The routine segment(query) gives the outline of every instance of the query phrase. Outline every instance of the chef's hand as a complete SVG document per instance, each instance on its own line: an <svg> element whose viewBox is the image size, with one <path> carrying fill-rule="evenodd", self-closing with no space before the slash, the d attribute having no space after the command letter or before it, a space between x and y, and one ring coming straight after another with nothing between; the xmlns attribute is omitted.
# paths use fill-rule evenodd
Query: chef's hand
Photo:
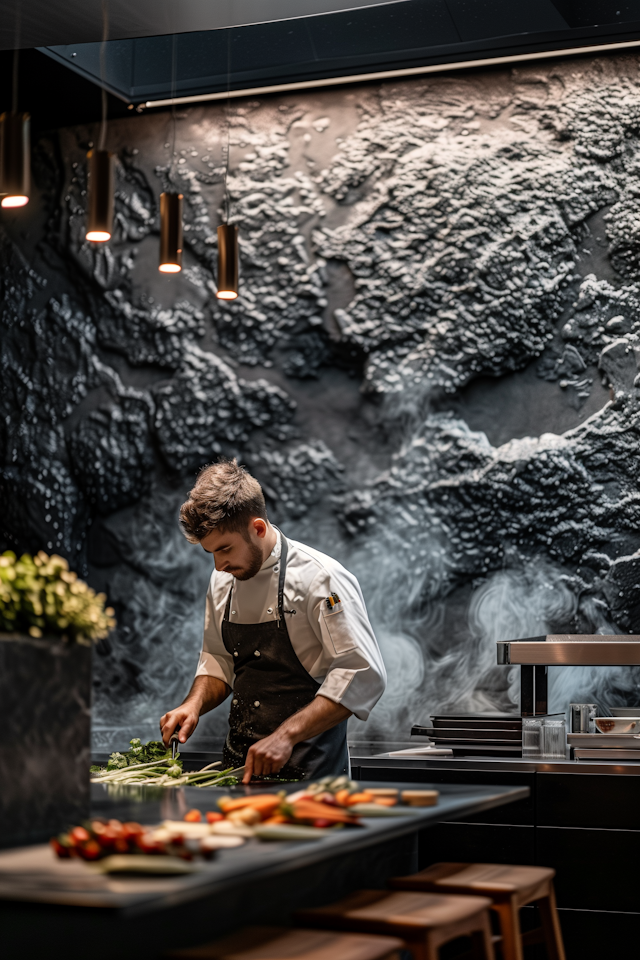
<svg viewBox="0 0 640 960"><path fill-rule="evenodd" d="M217 678L206 676L197 676L187 697L181 705L162 716L160 720L160 729L164 745L168 747L173 733L179 728L178 738L180 743L185 743L196 728L201 715L213 709L225 700L231 692L231 688L223 681Z"/></svg>
<svg viewBox="0 0 640 960"><path fill-rule="evenodd" d="M199 719L199 710L195 704L191 703L186 703L164 715L160 718L160 727L163 743L167 748L170 743L170 739L173 733L179 728L178 739L180 743L185 743L197 726Z"/></svg>
<svg viewBox="0 0 640 960"><path fill-rule="evenodd" d="M274 733L252 745L247 754L245 764L245 773L243 777L243 783L250 783L252 776L266 776L278 773L290 758L296 742L280 727Z"/></svg>

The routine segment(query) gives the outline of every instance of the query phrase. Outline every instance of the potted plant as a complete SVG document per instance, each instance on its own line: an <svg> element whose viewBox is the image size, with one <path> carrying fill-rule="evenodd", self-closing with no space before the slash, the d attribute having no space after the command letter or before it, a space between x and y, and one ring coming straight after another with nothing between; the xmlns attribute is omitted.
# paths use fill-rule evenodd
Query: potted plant
<svg viewBox="0 0 640 960"><path fill-rule="evenodd" d="M115 625L112 608L105 608L106 595L95 592L72 572L63 558L41 552L34 556L26 554L18 558L10 550L0 555L0 847L44 840L56 831L89 815L90 722L91 718L91 644L107 635Z"/></svg>

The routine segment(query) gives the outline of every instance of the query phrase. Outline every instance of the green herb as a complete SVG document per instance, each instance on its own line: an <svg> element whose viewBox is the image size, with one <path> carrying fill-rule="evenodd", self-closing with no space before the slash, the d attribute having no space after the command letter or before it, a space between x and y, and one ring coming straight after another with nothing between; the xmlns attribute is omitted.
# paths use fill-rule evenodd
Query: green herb
<svg viewBox="0 0 640 960"><path fill-rule="evenodd" d="M170 751L159 741L150 741L144 746L137 737L130 741L131 749L123 753L115 752L111 754L106 769L95 765L89 769L93 776L91 782L112 785L194 786L200 787L219 786L233 786L238 784L238 777L229 776L232 768L221 771L212 769L219 766L219 762L212 763L197 771L187 773L183 772L183 763L179 756L173 759Z"/></svg>

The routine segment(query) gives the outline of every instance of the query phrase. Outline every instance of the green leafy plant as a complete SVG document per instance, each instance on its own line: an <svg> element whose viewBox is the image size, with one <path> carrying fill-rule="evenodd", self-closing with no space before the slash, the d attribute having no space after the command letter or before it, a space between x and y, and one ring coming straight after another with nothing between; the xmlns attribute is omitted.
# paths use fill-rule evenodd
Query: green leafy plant
<svg viewBox="0 0 640 960"><path fill-rule="evenodd" d="M53 635L84 644L104 638L115 627L114 610L105 606L106 594L97 593L70 571L66 560L56 555L48 555L42 551L34 556L24 554L18 559L13 551L5 551L0 557L0 632L25 633L36 638L46 635Z"/></svg>

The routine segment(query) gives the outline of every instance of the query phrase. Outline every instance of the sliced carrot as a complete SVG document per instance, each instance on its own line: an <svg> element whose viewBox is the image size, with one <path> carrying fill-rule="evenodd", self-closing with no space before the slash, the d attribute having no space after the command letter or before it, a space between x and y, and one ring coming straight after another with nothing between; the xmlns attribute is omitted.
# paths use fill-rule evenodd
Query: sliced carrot
<svg viewBox="0 0 640 960"><path fill-rule="evenodd" d="M342 808L310 800L300 800L291 805L291 811L296 819L310 820L323 819L329 820L333 822L351 823L356 821L356 818L349 814L348 811Z"/></svg>
<svg viewBox="0 0 640 960"><path fill-rule="evenodd" d="M392 797L374 796L373 802L380 806L391 807L397 805L397 799Z"/></svg>
<svg viewBox="0 0 640 960"><path fill-rule="evenodd" d="M365 791L361 791L363 792L354 793L349 796L348 803L347 805L350 806L361 803L372 802L374 798L373 795Z"/></svg>
<svg viewBox="0 0 640 960"><path fill-rule="evenodd" d="M257 811L264 817L270 816L279 807L282 802L282 797L275 794L264 794L234 799L224 798L219 801L219 805L225 816L231 812L249 808Z"/></svg>
<svg viewBox="0 0 640 960"><path fill-rule="evenodd" d="M264 825L271 825L280 824L288 822L288 818L282 814L274 814L274 815L262 821Z"/></svg>
<svg viewBox="0 0 640 960"><path fill-rule="evenodd" d="M346 806L348 803L350 795L350 791L347 789L343 789L336 792L335 797L336 803L342 806Z"/></svg>

